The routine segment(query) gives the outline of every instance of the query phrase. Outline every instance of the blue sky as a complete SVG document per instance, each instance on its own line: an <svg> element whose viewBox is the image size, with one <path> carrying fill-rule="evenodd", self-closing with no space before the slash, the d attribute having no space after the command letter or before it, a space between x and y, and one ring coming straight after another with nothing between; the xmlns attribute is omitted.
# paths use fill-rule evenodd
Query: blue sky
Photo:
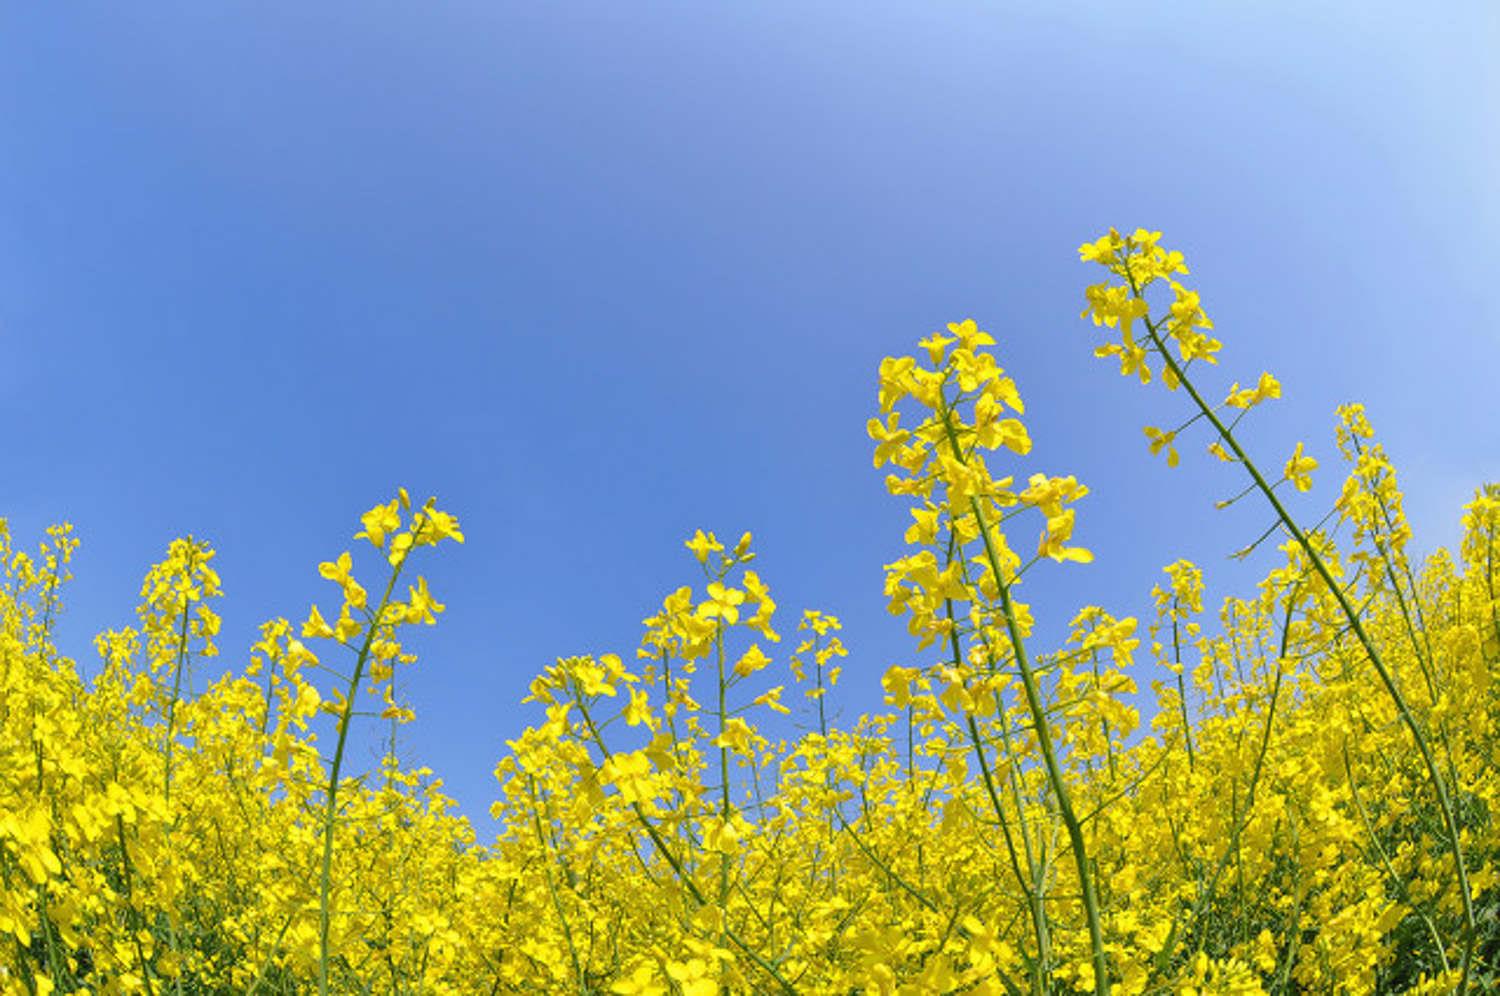
<svg viewBox="0 0 1500 996"><path fill-rule="evenodd" d="M1421 547L1454 541L1459 506L1481 480L1500 478L1500 421L1492 413L1500 339L1494 236L1500 218L1500 16L1492 4L1073 4L931 4L349 3L4 5L0 84L0 418L7 428L0 510L24 538L67 518L83 540L62 639L85 662L92 632L131 622L141 576L176 534L210 538L226 585L224 662L241 665L258 622L330 596L315 564L353 546L358 514L403 484L460 515L468 537L425 569L448 614L420 640L407 753L436 767L470 814L484 813L494 760L531 715L516 704L533 672L559 654L631 650L662 594L698 576L682 541L697 528L753 532L788 630L802 606L840 613L851 652L839 704L847 718L879 702L878 675L910 653L902 624L884 615L881 565L900 553L906 511L882 489L864 433L879 361L950 321L972 316L992 332L1028 403L1035 452L1015 470L1075 474L1094 490L1080 506L1078 535L1097 563L1040 571L1026 583L1045 631L1056 632L1082 603L1144 613L1161 565L1183 556L1203 562L1219 596L1254 578L1223 559L1265 526L1259 509L1212 510L1239 482L1190 445L1177 471L1147 457L1140 426L1169 422L1177 399L1127 383L1092 358L1076 246L1108 226L1159 228L1187 257L1224 341L1224 381L1276 371L1287 398L1254 418L1251 449L1277 466L1300 437L1327 468L1298 510L1315 518L1334 497L1332 409L1362 399L1403 474Z"/></svg>

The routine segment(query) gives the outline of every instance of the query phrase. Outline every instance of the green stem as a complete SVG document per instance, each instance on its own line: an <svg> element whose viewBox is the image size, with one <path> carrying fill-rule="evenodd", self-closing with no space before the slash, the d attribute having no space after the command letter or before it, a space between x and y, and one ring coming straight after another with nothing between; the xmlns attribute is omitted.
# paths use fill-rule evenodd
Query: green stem
<svg viewBox="0 0 1500 996"><path fill-rule="evenodd" d="M164 749L164 797L170 802L173 752L175 741L175 714L181 691L181 682L187 655L190 599L184 601L177 657L174 667L174 681L171 696L168 702Z"/></svg>
<svg viewBox="0 0 1500 996"><path fill-rule="evenodd" d="M709 902L678 858L672 851L656 826L647 815L640 802L630 802L630 809L651 840L655 849L669 865L675 876L698 906L709 906ZM779 971L775 965L754 949L728 927L727 918L722 934L775 981L782 992L788 996L797 996L797 990ZM598 748L606 764L613 756L602 736L581 696L575 695L574 700L579 705L580 713L590 733L590 738Z"/></svg>
<svg viewBox="0 0 1500 996"><path fill-rule="evenodd" d="M528 777L528 791L531 798L533 823L537 839L545 853L543 864L544 879L555 911L559 919L570 956L576 984L580 993L588 992L577 950L570 927L555 886L549 865L552 858L550 843L543 831L534 777Z"/></svg>
<svg viewBox="0 0 1500 996"><path fill-rule="evenodd" d="M1096 994L1106 996L1110 988L1106 955L1103 942L1099 906L1080 823L1077 819L1051 736L1049 724L1036 677L1031 665L1020 630L1010 592L987 520L977 497L970 497L969 503L983 541L986 558L998 591L1007 632L1022 683L1026 701L1041 752L1048 781L1056 798L1059 813L1068 835L1083 896L1091 942ZM966 463L945 406L942 412L947 435L956 461Z"/></svg>
<svg viewBox="0 0 1500 996"><path fill-rule="evenodd" d="M1460 832L1445 782L1425 736L1398 687L1392 674L1341 587L1337 583L1323 558L1280 501L1256 465L1188 378L1183 368L1171 355L1161 337L1159 325L1148 316L1143 319L1153 344L1174 376L1243 466L1339 605L1419 751L1435 793L1448 836L1447 842L1455 863L1465 917L1465 948L1458 991L1466 991L1477 932L1473 901L1463 854ZM1127 263L1126 274L1134 297L1142 297L1139 287L1129 274Z"/></svg>
<svg viewBox="0 0 1500 996"><path fill-rule="evenodd" d="M1037 996L1045 991L1050 970L1050 935L1045 909L1045 897L1039 885L1041 878L1031 850L1029 834L1024 825L1024 811L1021 798L1013 780L1011 786L1020 820L1027 874L1023 874L1008 817L998 793L978 725L971 714L966 719L970 741L979 764L986 793L1001 829L1012 870L1026 902L1037 944L1037 957L1033 963L1032 990ZM945 598L945 610L949 624L949 639L955 669L961 669L963 661L952 600ZM950 531L947 552L948 562L952 562L958 538ZM999 721L1004 725L1005 715L996 695L996 708ZM1010 772L1014 780L1014 764Z"/></svg>
<svg viewBox="0 0 1500 996"><path fill-rule="evenodd" d="M1195 769L1195 754L1192 740L1191 727L1187 710L1185 685L1181 658L1178 622L1174 614L1172 627L1174 662L1176 669L1176 681L1179 692L1179 708L1182 721L1190 772Z"/></svg>
<svg viewBox="0 0 1500 996"><path fill-rule="evenodd" d="M181 683L188 659L188 636L192 598L184 599L180 630L178 636L178 651L174 669L173 689L168 703L164 750L164 800L170 804L171 792L173 751L175 744L175 713L181 694ZM168 911L167 916L168 941L178 967L173 974L174 991L180 996L182 992L182 970L178 936L173 920L174 911ZM165 831L166 838L170 841L173 820L169 811ZM191 571L194 562L190 556L187 569Z"/></svg>
<svg viewBox="0 0 1500 996"><path fill-rule="evenodd" d="M717 628L716 639L717 692L717 716L720 744L718 753L721 785L721 818L727 825L732 813L729 772L729 751L723 740L727 718L727 686L724 667L724 641L722 620ZM724 907L729 891L729 854L721 854L719 864L719 906Z"/></svg>
<svg viewBox="0 0 1500 996"><path fill-rule="evenodd" d="M353 708L359 685L378 629L405 561L404 555L394 567L378 608L370 620L348 687L343 709L338 718L336 744L327 787L319 888L319 996L328 996L329 940L331 918L330 903L332 858L339 783Z"/></svg>
<svg viewBox="0 0 1500 996"><path fill-rule="evenodd" d="M1342 744L1342 756L1352 798L1367 834L1384 870L1404 901L1411 907L1427 929L1439 957L1443 972L1448 973L1450 967L1441 938L1432 920L1413 900L1404 880L1396 871L1386 850L1380 842L1374 826L1362 801L1346 743Z"/></svg>

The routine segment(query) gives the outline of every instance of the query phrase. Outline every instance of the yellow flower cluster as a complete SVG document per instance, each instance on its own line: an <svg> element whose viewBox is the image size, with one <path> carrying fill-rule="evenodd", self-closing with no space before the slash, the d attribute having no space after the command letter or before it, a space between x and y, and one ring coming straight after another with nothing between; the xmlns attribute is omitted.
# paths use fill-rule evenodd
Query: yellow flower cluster
<svg viewBox="0 0 1500 996"><path fill-rule="evenodd" d="M265 625L243 668L204 672L219 633L220 581L207 543L180 539L145 577L138 626L101 634L97 667L79 667L53 641L76 540L59 526L31 553L0 535L0 994L407 993L1249 994L1491 991L1500 981L1500 486L1484 486L1465 509L1461 549L1414 563L1396 473L1361 407L1343 407L1335 437L1349 475L1327 518L1304 527L1281 501L1286 489L1310 490L1315 462L1300 445L1278 475L1266 475L1235 431L1245 415L1282 392L1268 373L1211 401L1199 378L1222 350L1181 257L1141 231L1108 234L1080 251L1111 278L1087 290L1088 315L1112 337L1098 350L1143 384L1158 380L1191 405L1175 429L1148 428L1152 448L1177 463L1176 441L1192 428L1274 514L1271 568L1246 596L1206 605L1204 572L1184 559L1167 564L1147 622L1094 605L1073 610L1062 645L1037 648L1041 610L1019 598L1029 572L1093 559L1074 538L1083 483L1007 465L1031 454L1020 393L975 321L956 322L881 365L871 439L889 491L910 504L903 549L885 565L885 597L913 636L912 656L883 670L886 711L843 718L836 699L848 649L838 617L808 609L783 655L770 585L756 572L750 534L730 544L701 529L685 542L695 579L662 597L632 656L603 652L560 657L529 685L535 721L512 739L495 769L497 838L481 843L431 771L399 763L407 627L434 623L444 607L409 563L423 548L464 538L456 517L400 493L360 517L365 547L319 565L334 600ZM381 762L356 765L378 742Z"/></svg>

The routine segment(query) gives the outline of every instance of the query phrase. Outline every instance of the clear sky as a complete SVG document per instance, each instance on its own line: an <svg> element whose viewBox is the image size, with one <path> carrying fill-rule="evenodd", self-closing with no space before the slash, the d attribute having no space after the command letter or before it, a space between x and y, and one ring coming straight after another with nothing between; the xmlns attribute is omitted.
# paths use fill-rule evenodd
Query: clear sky
<svg viewBox="0 0 1500 996"><path fill-rule="evenodd" d="M1109 226L1159 228L1187 257L1224 341L1224 381L1276 371L1287 397L1251 422L1251 449L1278 467L1299 437L1326 467L1297 509L1316 518L1338 492L1331 432L1335 404L1362 399L1403 474L1421 547L1454 541L1459 507L1481 480L1500 478L1498 232L1500 219L1500 9L1491 3L1288 3L383 3L0 4L0 512L25 539L66 518L82 537L63 648L91 666L93 632L131 622L141 576L176 534L212 540L226 586L224 662L242 666L258 622L332 598L315 565L353 546L358 514L403 484L459 515L469 542L444 549L424 570L449 612L420 642L407 753L435 766L470 814L486 809L494 760L532 714L516 705L532 673L559 654L632 650L662 594L698 576L682 541L700 526L730 538L752 529L787 631L803 606L842 614L851 655L838 702L846 717L876 705L885 666L910 659L903 624L884 615L881 565L902 552L903 504L885 495L865 436L879 359L964 316L993 331L1027 401L1035 450L1016 472L1074 473L1091 486L1076 533L1097 563L1038 571L1025 585L1047 633L1087 602L1144 614L1161 565L1185 556L1206 565L1215 595L1253 579L1223 559L1267 524L1259 509L1212 510L1239 482L1190 444L1177 471L1148 458L1140 428L1181 411L1092 359L1076 247Z"/></svg>

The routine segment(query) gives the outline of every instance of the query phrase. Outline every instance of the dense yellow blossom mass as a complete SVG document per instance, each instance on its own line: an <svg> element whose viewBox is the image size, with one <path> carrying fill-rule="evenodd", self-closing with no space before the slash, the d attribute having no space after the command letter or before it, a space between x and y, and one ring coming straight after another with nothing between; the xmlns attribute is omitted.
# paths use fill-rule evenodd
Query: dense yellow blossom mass
<svg viewBox="0 0 1500 996"><path fill-rule="evenodd" d="M871 438L890 493L911 506L904 551L886 564L884 594L913 637L911 656L882 670L887 709L839 728L828 705L849 657L836 616L808 609L783 653L770 585L754 571L751 535L730 546L700 529L685 543L697 581L666 593L634 652L558 658L529 685L534 718L495 766L497 839L481 843L430 771L394 761L397 730L414 717L399 691L416 658L402 642L407 627L434 624L445 608L416 570L428 547L465 540L457 518L402 491L360 516L362 546L317 567L331 596L302 615L266 622L248 658L199 689L193 673L218 652L220 580L207 542L179 539L145 576L136 626L98 636L99 665L82 669L53 643L76 539L61 525L29 553L0 528L0 994L526 993L1241 994L1493 991L1500 982L1500 487L1485 484L1465 508L1461 549L1413 562L1397 476L1361 406L1341 407L1335 433L1346 477L1328 518L1300 524L1280 499L1328 472L1304 452L1258 464L1239 432L1243 418L1282 393L1269 372L1208 393L1222 347L1181 254L1160 247L1160 232L1109 232L1079 252L1109 276L1087 290L1085 314L1107 337L1095 352L1144 385L1163 383L1179 407L1144 432L1172 466L1189 437L1246 476L1239 499L1264 501L1275 525L1243 552L1265 545L1272 565L1255 589L1206 607L1203 571L1182 559L1164 566L1146 622L1099 607L1032 606L1020 597L1027 574L1090 563L1073 534L1089 488L1074 478L1026 471L1025 406L985 330L961 320L881 364ZM356 772L350 747L374 729L388 736L384 763ZM1038 616L1071 621L1062 646L1035 646ZM799 736L777 719L795 707L812 718Z"/></svg>

